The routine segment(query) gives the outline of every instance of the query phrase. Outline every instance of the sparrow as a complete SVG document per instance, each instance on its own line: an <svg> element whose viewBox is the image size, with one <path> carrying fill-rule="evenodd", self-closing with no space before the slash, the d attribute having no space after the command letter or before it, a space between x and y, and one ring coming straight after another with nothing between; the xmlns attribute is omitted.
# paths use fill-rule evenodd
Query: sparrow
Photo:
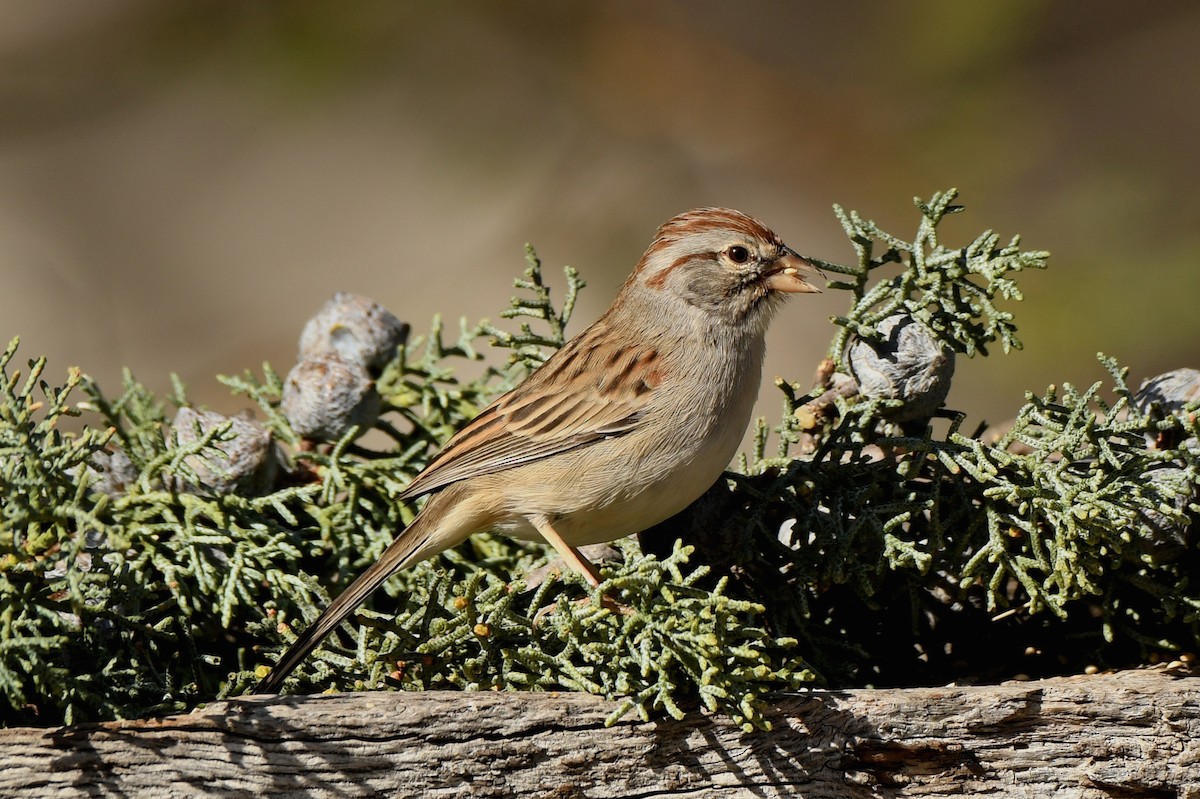
<svg viewBox="0 0 1200 799"><path fill-rule="evenodd" d="M401 501L430 495L420 512L373 563L300 635L253 692L276 693L292 670L394 572L462 543L472 533L490 530L521 539L547 542L594 587L600 584L599 571L578 552L580 546L609 541L644 530L682 511L720 478L744 436L761 383L767 326L787 295L821 291L805 277L820 271L756 219L731 209L701 208L682 213L663 224L608 310L592 325L564 345L519 385L493 402L447 442L400 496Z"/></svg>

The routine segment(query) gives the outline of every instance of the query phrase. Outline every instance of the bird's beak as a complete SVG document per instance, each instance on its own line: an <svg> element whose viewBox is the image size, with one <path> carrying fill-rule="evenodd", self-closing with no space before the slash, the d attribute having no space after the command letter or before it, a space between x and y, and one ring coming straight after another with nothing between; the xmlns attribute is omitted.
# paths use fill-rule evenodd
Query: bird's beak
<svg viewBox="0 0 1200 799"><path fill-rule="evenodd" d="M800 273L815 273L825 277L816 266L806 259L790 250L785 250L784 254L776 259L771 269L765 277L764 284L769 290L791 293L821 293L821 289L804 279Z"/></svg>

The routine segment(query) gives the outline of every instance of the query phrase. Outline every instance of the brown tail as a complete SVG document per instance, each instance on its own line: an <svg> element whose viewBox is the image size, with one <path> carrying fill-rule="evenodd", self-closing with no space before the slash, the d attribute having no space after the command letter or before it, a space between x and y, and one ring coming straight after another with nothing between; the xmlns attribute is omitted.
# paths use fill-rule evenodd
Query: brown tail
<svg viewBox="0 0 1200 799"><path fill-rule="evenodd" d="M319 645L321 641L352 613L358 606L392 574L410 564L413 556L427 541L431 531L425 528L436 527L429 515L423 511L385 550L377 561L367 569L329 605L319 617L301 633L299 637L277 662L270 673L252 690L254 694L277 693L287 676Z"/></svg>

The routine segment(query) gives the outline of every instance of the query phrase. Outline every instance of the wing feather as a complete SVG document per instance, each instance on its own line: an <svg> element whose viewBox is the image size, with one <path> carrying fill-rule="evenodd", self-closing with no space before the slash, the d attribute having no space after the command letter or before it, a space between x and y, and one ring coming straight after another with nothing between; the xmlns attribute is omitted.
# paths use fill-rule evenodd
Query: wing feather
<svg viewBox="0 0 1200 799"><path fill-rule="evenodd" d="M651 345L608 346L611 330L603 319L563 347L516 389L497 399L455 435L403 492L401 499L413 498L475 476L503 471L636 430L643 417L651 390L662 380L664 368L658 352Z"/></svg>

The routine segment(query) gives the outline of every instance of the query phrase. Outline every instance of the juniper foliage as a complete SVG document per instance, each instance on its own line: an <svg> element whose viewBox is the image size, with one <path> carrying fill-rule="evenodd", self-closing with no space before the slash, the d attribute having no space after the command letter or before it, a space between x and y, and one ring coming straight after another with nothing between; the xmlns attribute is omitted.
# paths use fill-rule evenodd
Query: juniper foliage
<svg viewBox="0 0 1200 799"><path fill-rule="evenodd" d="M810 414L815 392L785 381L782 423L771 429L760 419L753 451L729 487L717 486L708 499L644 539L683 538L734 582L735 593L761 598L768 609L768 629L797 639L816 671L835 684L899 685L1068 672L1089 665L1128 665L1195 647L1200 639L1200 597L1193 527L1198 474L1195 404L1161 415L1137 407L1124 370L1112 357L1098 356L1112 382L1027 393L1008 430L963 432L964 415L950 410L918 426L888 422L889 399L838 395L827 418ZM898 311L923 321L937 338L959 353L985 356L987 345L998 340L1006 351L1019 347L1011 314L994 301L1021 299L1012 274L1044 266L1047 253L1021 251L1017 237L1004 247L990 230L961 250L942 247L936 226L958 209L953 190L915 203L923 218L912 242L902 241L855 214L835 209L859 257L857 266L823 265L852 279L831 284L852 295L851 312L837 319L828 368L846 372L844 353L852 337L877 335L874 325ZM896 273L869 283L885 267Z"/></svg>
<svg viewBox="0 0 1200 799"><path fill-rule="evenodd" d="M1113 382L1111 404L1100 385L1030 394L1004 435L964 434L961 413L939 424L888 423L889 400L846 395L816 427L801 412L812 398L798 384L782 382L783 416L773 429L762 421L741 469L678 517L621 547L598 591L574 576L526 580L547 559L545 548L484 534L398 575L297 671L291 690L400 689L580 690L621 699L613 714L680 715L697 704L758 727L769 691L800 688L821 674L830 684L899 683L983 670L969 649L983 627L1029 641L1086 640L1098 657L1193 647L1197 639L1197 565L1187 530L1194 513L1196 419L1189 411L1152 415L1133 407L1124 369L1104 358ZM221 425L183 446L170 434L167 407L189 404L182 381L162 400L127 373L116 397L74 369L60 388L44 381L44 359L17 370L14 339L0 361L0 721L48 724L172 712L248 689L301 626L376 557L417 509L396 499L442 443L497 395L515 385L564 342L580 279L567 268L564 305L557 309L531 249L518 296L502 317L518 320L517 332L463 322L452 335L436 317L428 334L404 346L376 380L385 411L371 436L306 448L278 409L284 381L270 366L221 380L254 404L285 460L279 483L261 497L192 492L191 456L215 454L232 429ZM892 236L855 214L836 209L857 255L857 265L835 266L852 307L836 324L829 355L837 370L852 337L872 338L881 319L903 310L965 356L1020 346L1006 301L1021 299L1013 276L1046 260L986 232L965 248L943 248L937 226L957 208L951 191L916 204L922 218L912 242ZM510 356L502 366L475 366L488 342ZM632 613L612 613L600 595L616 596ZM82 431L62 430L63 417L82 417Z"/></svg>

